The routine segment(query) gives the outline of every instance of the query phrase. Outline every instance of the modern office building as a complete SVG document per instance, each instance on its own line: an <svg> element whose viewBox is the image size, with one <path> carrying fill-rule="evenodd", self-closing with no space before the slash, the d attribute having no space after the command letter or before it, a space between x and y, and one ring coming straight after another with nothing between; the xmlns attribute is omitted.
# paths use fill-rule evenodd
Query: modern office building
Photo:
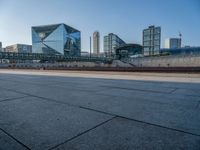
<svg viewBox="0 0 200 150"><path fill-rule="evenodd" d="M173 48L171 49L177 48L181 48L181 38L168 38L170 39L166 39L165 42L165 48L171 48L169 49Z"/></svg>
<svg viewBox="0 0 200 150"><path fill-rule="evenodd" d="M144 52L143 52L145 56L147 56L158 55L160 50L161 40L161 27L149 26L148 28L143 30L143 48Z"/></svg>
<svg viewBox="0 0 200 150"><path fill-rule="evenodd" d="M97 31L93 33L93 53L98 55L100 52L100 33Z"/></svg>
<svg viewBox="0 0 200 150"><path fill-rule="evenodd" d="M5 49L6 52L10 52L21 53L32 53L32 45L20 44L15 44L13 45L7 46Z"/></svg>
<svg viewBox="0 0 200 150"><path fill-rule="evenodd" d="M115 52L116 48L117 48L125 44L126 44L123 40L116 35L112 33L111 33L106 36L104 36L104 52L106 56L114 56L115 54Z"/></svg>
<svg viewBox="0 0 200 150"><path fill-rule="evenodd" d="M81 52L81 32L76 29L65 24L61 23L61 24L48 25L38 26L32 27L32 40L33 52L36 53L55 54L59 55L76 56L80 56Z"/></svg>
<svg viewBox="0 0 200 150"><path fill-rule="evenodd" d="M121 46L116 49L116 58L120 59L124 58L133 57L142 56L143 52L143 47L141 45L137 44L125 44Z"/></svg>

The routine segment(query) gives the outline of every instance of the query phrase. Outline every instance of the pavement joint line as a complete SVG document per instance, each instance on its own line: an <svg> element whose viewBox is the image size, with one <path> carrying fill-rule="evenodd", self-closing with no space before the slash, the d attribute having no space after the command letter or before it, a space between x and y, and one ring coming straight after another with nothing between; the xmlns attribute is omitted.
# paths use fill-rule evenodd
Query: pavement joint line
<svg viewBox="0 0 200 150"><path fill-rule="evenodd" d="M1 128L0 127L0 131L1 131L11 138L12 139L18 143L25 148L29 150L31 150L31 149L20 141L10 134Z"/></svg>
<svg viewBox="0 0 200 150"><path fill-rule="evenodd" d="M119 87L115 86L117 87L113 86L102 86L100 87L105 87L113 89L119 89L133 91L138 91L147 92L156 93L167 94L171 94L171 90L170 92L165 92L153 90L137 89L135 88L127 88ZM173 88L173 90L174 90L174 89Z"/></svg>
<svg viewBox="0 0 200 150"><path fill-rule="evenodd" d="M84 107L77 105L66 102L62 102L57 100L44 97L40 96L38 96L31 94L19 91L12 89L7 89L13 92L17 92L16 93L27 95L23 97L33 97L41 99L47 101L55 102L56 103L63 104L74 107L85 109ZM100 112L105 114L109 114L110 113L106 113L99 111ZM108 95L104 95L109 97L111 96ZM100 95L102 94L98 94L96 95ZM114 96L112 97L116 97L118 96ZM98 110L95 111L98 112ZM94 111L96 110L91 110ZM5 87L4 89L6 89Z"/></svg>
<svg viewBox="0 0 200 150"><path fill-rule="evenodd" d="M27 81L29 82L26 81L22 83L27 84L41 85L48 86L52 84L53 83L44 84L32 82ZM6 81L4 80L17 83L21 83L21 82L16 80L10 79L0 79L1 80Z"/></svg>
<svg viewBox="0 0 200 150"><path fill-rule="evenodd" d="M95 91L95 94L98 95L102 95L106 96L120 98L118 97L126 98L126 96L116 95L111 95L104 93L99 93L99 91ZM192 97L199 98L200 96L192 95L183 95L185 96L189 97L187 98ZM171 93L161 93L164 94L168 95ZM152 101L157 103L159 102L156 101ZM182 94L176 94L180 96ZM159 103L162 104L167 104L165 103ZM179 89L178 87L177 89ZM172 92L171 94L173 94Z"/></svg>
<svg viewBox="0 0 200 150"><path fill-rule="evenodd" d="M57 145L52 147L53 148L51 148L47 150L52 150L57 148L62 145L75 139L93 130L111 121L116 118L117 118L117 116L113 116L113 117L103 122L102 122L99 124L89 129L82 132L67 140Z"/></svg>
<svg viewBox="0 0 200 150"><path fill-rule="evenodd" d="M168 93L171 94L178 90L180 88L174 88L173 90Z"/></svg>
<svg viewBox="0 0 200 150"><path fill-rule="evenodd" d="M116 116L122 118L129 120L130 120L141 123L153 126L158 127L165 129L168 129L169 130L178 132L191 135L195 136L200 137L200 134L197 134L185 131L178 129L173 128L160 125L156 124L143 121L135 119L122 116L118 115Z"/></svg>
<svg viewBox="0 0 200 150"><path fill-rule="evenodd" d="M100 112L98 113L103 113L108 115L115 116L120 118L124 118L124 119L133 121L149 125L159 127L161 128L170 130L180 132L187 134L193 135L194 136L198 136L199 138L200 134L196 134L189 132L173 128L167 127L160 125L152 123L150 123L148 122L135 119L126 117L120 115L109 113L103 111L97 110L94 109L81 106L80 107L80 108L87 109L93 111Z"/></svg>
<svg viewBox="0 0 200 150"><path fill-rule="evenodd" d="M82 106L77 106L80 108L92 111L104 114L112 116L118 116L118 115L107 112L106 112L99 110L93 109L88 107Z"/></svg>
<svg viewBox="0 0 200 150"><path fill-rule="evenodd" d="M145 124L154 126L159 127L161 128L170 130L179 132L192 135L197 136L198 136L199 138L200 134L197 134L185 131L178 129L173 128L160 125L152 123L150 123L148 122L135 119L126 117L119 115L118 115L111 113L106 112L99 110L97 110L83 106L75 105L69 103L61 102L56 100L43 97L33 95L21 92L18 93L29 95L28 96L34 97L48 101L49 101L62 104L66 104L66 105L74 107L79 108L85 109L97 112L109 115L119 117L130 120L137 122L143 123ZM18 91L13 90L13 91L18 92Z"/></svg>
<svg viewBox="0 0 200 150"><path fill-rule="evenodd" d="M98 90L96 94L96 95L100 95L107 96L111 98L122 98L128 100L129 100L126 96L116 95L111 95L103 93L102 95L102 93L98 93ZM158 103L162 105L166 105L169 103L159 102L155 100L151 100L151 102L152 102ZM148 101L150 100L146 99L144 100L148 100ZM136 99L137 101L138 99L139 98ZM139 100L140 100L141 99L139 99Z"/></svg>
<svg viewBox="0 0 200 150"><path fill-rule="evenodd" d="M13 98L8 99L0 100L0 104L1 102L12 101L22 99L30 96L27 95L25 96Z"/></svg>
<svg viewBox="0 0 200 150"><path fill-rule="evenodd" d="M22 92L20 92L13 90L15 92L19 92L17 93L28 95L24 97L33 97L47 101L48 101L60 104L64 104L69 106L78 108L85 109L92 111L94 111L100 113L101 113L112 116L117 116L106 112L99 111L94 109L92 109L85 107L77 105L72 104L67 102L63 102L48 98L34 95Z"/></svg>
<svg viewBox="0 0 200 150"><path fill-rule="evenodd" d="M43 86L47 87L45 86L56 87L61 87L63 86L58 84L60 83L49 83L41 84L42 83L28 82L26 81L22 83L27 84L31 84ZM77 89L81 91L91 92L95 92L92 90L86 90L80 87L72 86L74 87L70 88L70 89L74 88L73 89L77 90ZM3 80L4 79L0 79L1 80L6 81L4 80L9 81L11 81L16 83L20 83L22 82L14 80L10 79L12 80L7 79ZM74 82L70 82L68 83L72 83ZM97 86L100 87L102 86ZM59 82L61 83L63 82ZM75 82L74 84L76 84Z"/></svg>

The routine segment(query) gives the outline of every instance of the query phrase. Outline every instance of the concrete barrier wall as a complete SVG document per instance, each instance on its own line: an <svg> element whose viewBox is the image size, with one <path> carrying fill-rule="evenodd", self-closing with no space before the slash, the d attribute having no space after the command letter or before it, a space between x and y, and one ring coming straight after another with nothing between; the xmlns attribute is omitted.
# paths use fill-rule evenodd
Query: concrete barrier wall
<svg viewBox="0 0 200 150"><path fill-rule="evenodd" d="M154 57L136 58L132 58L124 61L128 62L126 63L131 63L133 65L137 67L200 67L200 55L195 55L197 56L192 55L186 56L182 55L180 56L166 56Z"/></svg>
<svg viewBox="0 0 200 150"><path fill-rule="evenodd" d="M0 64L0 68L28 68L32 69L49 68L73 68L77 67L78 68L91 67L95 68L93 67L131 67L131 65L120 61L119 60L115 60L111 63L113 64L107 64L100 62L75 62L77 61L71 62L54 63L23 63L8 64L10 63L8 63Z"/></svg>

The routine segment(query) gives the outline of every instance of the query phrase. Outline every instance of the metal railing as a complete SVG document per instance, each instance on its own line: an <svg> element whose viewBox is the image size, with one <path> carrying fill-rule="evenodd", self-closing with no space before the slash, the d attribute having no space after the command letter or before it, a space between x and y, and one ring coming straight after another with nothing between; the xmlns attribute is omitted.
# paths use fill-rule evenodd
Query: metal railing
<svg viewBox="0 0 200 150"><path fill-rule="evenodd" d="M6 52L0 52L0 59L17 60L32 60L49 61L56 61L60 62L73 61L78 61L95 62L102 62L107 63L112 62L112 58L100 57L88 57L84 56L76 57L60 55L48 54L31 53L22 53Z"/></svg>

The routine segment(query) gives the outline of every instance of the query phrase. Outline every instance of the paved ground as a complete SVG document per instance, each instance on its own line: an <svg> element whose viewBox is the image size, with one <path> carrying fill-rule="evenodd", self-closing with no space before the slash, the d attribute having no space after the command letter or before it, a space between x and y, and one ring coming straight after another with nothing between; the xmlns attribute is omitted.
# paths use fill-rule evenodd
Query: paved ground
<svg viewBox="0 0 200 150"><path fill-rule="evenodd" d="M88 150L113 150L152 149L171 149L200 150L200 75L196 74L160 74L128 73L76 72L64 72L22 71L0 70L0 150L9 149L19 150L24 149L45 149Z"/></svg>

